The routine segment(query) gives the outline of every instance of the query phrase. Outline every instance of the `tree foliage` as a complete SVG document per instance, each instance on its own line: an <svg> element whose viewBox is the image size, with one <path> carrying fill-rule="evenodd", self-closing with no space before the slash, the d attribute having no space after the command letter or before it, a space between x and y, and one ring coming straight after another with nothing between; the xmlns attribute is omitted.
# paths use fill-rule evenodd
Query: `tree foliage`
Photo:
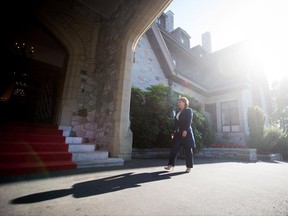
<svg viewBox="0 0 288 216"><path fill-rule="evenodd" d="M287 132L288 132L288 96L287 91L288 93L288 88L287 81L288 83L288 78L284 78L280 83L276 83L273 87L271 91L272 101L272 105L271 120L273 124L279 125L280 128Z"/></svg>

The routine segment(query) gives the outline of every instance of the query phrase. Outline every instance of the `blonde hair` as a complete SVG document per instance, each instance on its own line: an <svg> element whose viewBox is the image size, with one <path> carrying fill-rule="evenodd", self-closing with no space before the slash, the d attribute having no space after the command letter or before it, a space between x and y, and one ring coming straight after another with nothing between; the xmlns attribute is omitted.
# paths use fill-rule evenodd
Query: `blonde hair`
<svg viewBox="0 0 288 216"><path fill-rule="evenodd" d="M185 97L179 97L178 100L179 102L179 100L185 103L185 104L186 109L189 105L189 100Z"/></svg>

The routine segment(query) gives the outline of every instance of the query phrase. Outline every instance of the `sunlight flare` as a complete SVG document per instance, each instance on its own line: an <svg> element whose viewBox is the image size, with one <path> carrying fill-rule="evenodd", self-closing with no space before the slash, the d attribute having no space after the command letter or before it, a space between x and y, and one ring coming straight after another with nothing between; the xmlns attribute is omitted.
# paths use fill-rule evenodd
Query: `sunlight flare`
<svg viewBox="0 0 288 216"><path fill-rule="evenodd" d="M247 38L250 42L250 54L254 63L262 67L266 74L269 83L281 80L283 76L287 76L288 72L288 27L286 23L288 19L288 13L286 13L286 9L288 6L288 1L277 0L275 1L252 1L246 2L248 10L244 14L244 11L239 11L238 18L239 16L239 21L235 22L242 31L246 31ZM240 15L246 17L240 22Z"/></svg>

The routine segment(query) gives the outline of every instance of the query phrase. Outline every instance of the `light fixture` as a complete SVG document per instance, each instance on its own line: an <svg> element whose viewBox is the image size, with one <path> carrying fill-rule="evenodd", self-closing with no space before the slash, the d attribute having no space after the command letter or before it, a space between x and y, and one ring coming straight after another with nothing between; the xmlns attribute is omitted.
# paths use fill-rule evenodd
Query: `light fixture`
<svg viewBox="0 0 288 216"><path fill-rule="evenodd" d="M16 42L15 41L15 46L17 50L17 51L19 54L24 56L25 57L34 57L34 53L35 51L33 46L28 46L27 43L23 42L22 43Z"/></svg>

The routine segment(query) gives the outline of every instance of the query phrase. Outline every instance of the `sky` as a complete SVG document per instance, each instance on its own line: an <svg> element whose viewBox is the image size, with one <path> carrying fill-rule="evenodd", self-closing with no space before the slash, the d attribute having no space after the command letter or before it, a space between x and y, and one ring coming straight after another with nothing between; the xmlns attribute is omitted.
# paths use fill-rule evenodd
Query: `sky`
<svg viewBox="0 0 288 216"><path fill-rule="evenodd" d="M190 41L191 47L201 44L201 35L208 31L211 33L212 52L219 50L239 42L246 40L252 41L251 50L256 53L257 61L262 62L264 66L270 84L276 81L280 81L284 76L288 76L288 0L173 0L170 5L166 8L165 12L171 10L174 14L174 28L180 27L186 31L191 37Z"/></svg>

